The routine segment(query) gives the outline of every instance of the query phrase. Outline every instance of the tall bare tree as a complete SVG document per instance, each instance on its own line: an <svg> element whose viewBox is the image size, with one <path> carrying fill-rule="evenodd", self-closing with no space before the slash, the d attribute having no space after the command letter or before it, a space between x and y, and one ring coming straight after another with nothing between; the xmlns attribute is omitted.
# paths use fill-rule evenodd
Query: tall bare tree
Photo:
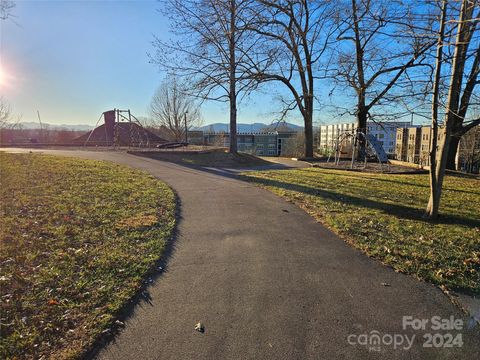
<svg viewBox="0 0 480 360"><path fill-rule="evenodd" d="M458 58L457 62L462 63L461 76L458 80L459 81L455 96L458 100L454 99L450 102L448 112L452 126L452 135L449 146L446 165L447 169L455 169L455 160L461 137L471 129L480 124L480 118L477 116L469 116L469 111L473 104L478 105L480 99L477 85L480 81L479 77L480 69L480 50L478 32L480 13L478 1L472 0L465 4L461 1L462 6L473 11L470 17L462 24L462 28L457 28L457 34L462 34L464 43L459 45L459 49L456 55Z"/></svg>
<svg viewBox="0 0 480 360"><path fill-rule="evenodd" d="M241 97L247 95L257 84L252 78L245 75L253 62L262 68L268 65L270 59L266 57L260 58L252 51L257 40L251 36L247 36L246 29L250 20L246 14L253 0L168 0L165 12L170 21L174 38L169 43L156 38L154 42L156 53L152 58L153 62L159 65L161 69L172 70L190 80L191 88L190 93L207 100L225 101L229 102L230 136L230 152L237 153L237 103Z"/></svg>
<svg viewBox="0 0 480 360"><path fill-rule="evenodd" d="M478 14L475 13L479 8L478 0L461 0L457 18L449 21L456 24L456 28L454 34L453 49L453 57L450 62L443 63L450 66L450 74L448 78L444 80L446 88L448 92L446 97L444 122L442 127L435 126L432 115L432 125L438 128L438 136L434 136L431 151L431 168L430 172L431 184L431 189L430 196L426 211L426 216L432 219L438 218L443 182L448 160L449 151L452 141L455 125L457 123L459 114L458 112L462 99L462 83L465 77L466 65L469 60L468 53L478 21ZM452 2L444 0L443 7ZM442 66L442 63L438 61L438 54L437 56L437 66ZM445 43L437 45L444 49ZM438 141L438 148L434 145ZM477 48L474 53L478 53ZM470 102L468 99L467 107Z"/></svg>
<svg viewBox="0 0 480 360"><path fill-rule="evenodd" d="M185 141L186 132L192 127L201 125L201 119L200 108L197 99L188 94L188 89L185 89L185 84L182 84L176 75L169 75L164 80L156 91L152 98L150 106L150 111L154 125L158 127L164 127L169 130L171 138L176 141Z"/></svg>
<svg viewBox="0 0 480 360"><path fill-rule="evenodd" d="M250 30L265 39L268 49L267 53L273 61L270 67L266 69L256 68L252 75L258 82L276 82L284 85L292 97L283 101L282 116L293 109L299 109L304 122L305 141L304 156L313 157L313 121L315 97L315 81L319 76L318 69L322 58L328 48L333 32L330 19L333 12L332 1L324 0L282 0L278 1L258 0L255 7L251 8L252 12L251 18L256 19L251 24Z"/></svg>
<svg viewBox="0 0 480 360"><path fill-rule="evenodd" d="M335 62L331 73L334 80L342 90L352 89L356 102L353 114L356 118L357 131L365 132L367 128L367 121L369 117L375 117L373 108L388 107L392 110L404 96L410 96L417 79L412 72L414 68L426 65L427 52L434 46L435 42L428 36L427 27L428 18L420 19L422 9L417 4L412 5L408 1L400 2L385 0L349 0L338 3L336 19L339 30L336 38L341 42L333 49ZM358 145L360 158L364 152L365 143L361 140Z"/></svg>
<svg viewBox="0 0 480 360"><path fill-rule="evenodd" d="M435 72L433 84L432 105L432 133L430 141L431 144L430 149L430 170L429 174L430 186L430 195L429 202L427 206L427 216L432 217L438 216L433 214L433 209L435 205L439 203L439 198L440 194L437 190L436 154L437 148L439 123L438 118L439 114L440 88L442 71L443 57L444 52L443 48L445 40L445 31L447 15L447 0L442 0L441 14L439 24L439 28L437 44L437 48L435 62ZM438 213L438 205L437 208Z"/></svg>

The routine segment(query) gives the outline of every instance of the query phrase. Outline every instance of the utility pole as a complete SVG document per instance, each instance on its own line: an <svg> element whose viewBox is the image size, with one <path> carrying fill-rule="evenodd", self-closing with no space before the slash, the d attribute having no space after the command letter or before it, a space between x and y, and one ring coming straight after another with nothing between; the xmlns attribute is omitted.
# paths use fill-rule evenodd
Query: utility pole
<svg viewBox="0 0 480 360"><path fill-rule="evenodd" d="M187 145L188 141L188 132L187 121L187 117L188 111L186 111L184 115L185 129L185 142Z"/></svg>
<svg viewBox="0 0 480 360"><path fill-rule="evenodd" d="M40 115L39 110L37 110L37 114L40 126L40 140L42 144L44 141L43 130L43 126L42 124Z"/></svg>

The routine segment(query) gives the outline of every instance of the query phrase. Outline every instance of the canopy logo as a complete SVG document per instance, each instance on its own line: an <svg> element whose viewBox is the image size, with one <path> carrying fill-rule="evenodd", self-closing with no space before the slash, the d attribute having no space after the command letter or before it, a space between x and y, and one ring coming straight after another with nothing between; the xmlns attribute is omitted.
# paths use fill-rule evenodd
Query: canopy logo
<svg viewBox="0 0 480 360"><path fill-rule="evenodd" d="M365 346L371 351L380 351L384 347L390 347L396 350L410 350L418 336L418 344L425 348L440 348L463 347L462 331L464 326L464 321L453 316L447 318L443 318L439 316L434 316L428 319L415 318L412 316L402 316L402 331L410 333L382 333L377 330L373 330L368 333L348 335L347 340L348 344ZM411 333L413 332L421 332L421 334Z"/></svg>
<svg viewBox="0 0 480 360"><path fill-rule="evenodd" d="M415 334L409 336L405 334L381 334L378 330L373 330L369 333L356 335L357 334L350 334L347 338L348 343L351 345L362 345L367 347L371 351L381 351L382 346L391 346L395 349L409 350L412 346L415 338Z"/></svg>

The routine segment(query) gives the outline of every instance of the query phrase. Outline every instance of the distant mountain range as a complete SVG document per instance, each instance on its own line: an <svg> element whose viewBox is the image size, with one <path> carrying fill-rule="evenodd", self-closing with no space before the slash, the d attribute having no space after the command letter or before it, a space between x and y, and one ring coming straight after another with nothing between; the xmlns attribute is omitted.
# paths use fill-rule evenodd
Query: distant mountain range
<svg viewBox="0 0 480 360"><path fill-rule="evenodd" d="M237 132L253 132L270 131L281 130L300 131L304 128L301 126L286 122L281 122L272 124L258 123L249 124L241 123L237 124ZM92 130L95 126L78 124L56 124L42 123L43 129L58 130L85 131ZM228 132L230 127L228 123L214 123L194 128L194 130L198 130L206 132ZM37 122L20 122L19 125L24 129L40 129L40 124Z"/></svg>
<svg viewBox="0 0 480 360"><path fill-rule="evenodd" d="M45 129L54 130L60 130L83 131L88 131L94 128L94 126L86 125L81 125L59 124L54 124L42 123L42 127ZM40 129L40 124L37 122L20 122L19 125L24 129Z"/></svg>
<svg viewBox="0 0 480 360"><path fill-rule="evenodd" d="M293 131L299 131L303 129L303 127L291 123L285 122L277 123L269 124L259 123L255 123L251 124L239 123L237 125L237 132L254 132L269 131L282 130L287 129ZM195 128L194 130L198 130L206 132L228 132L230 127L228 123L215 123Z"/></svg>

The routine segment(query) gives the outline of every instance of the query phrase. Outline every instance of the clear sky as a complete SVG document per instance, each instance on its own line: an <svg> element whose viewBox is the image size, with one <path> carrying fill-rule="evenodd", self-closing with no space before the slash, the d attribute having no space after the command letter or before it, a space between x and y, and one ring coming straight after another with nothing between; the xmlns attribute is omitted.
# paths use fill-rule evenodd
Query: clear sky
<svg viewBox="0 0 480 360"><path fill-rule="evenodd" d="M22 114L22 121L37 121L36 111L39 110L43 122L55 124L89 124L94 125L102 112L114 108L130 108L136 116L146 116L151 97L163 76L149 61L147 53L154 51L151 43L154 34L165 39L169 37L168 25L158 9L161 3L154 1L17 1L14 21L0 21L0 95L6 97L16 114ZM240 106L238 122L270 122L272 118L270 105L272 100L259 95ZM205 123L228 122L228 109L226 104L210 103L202 108ZM295 112L291 121L300 124L299 117Z"/></svg>

